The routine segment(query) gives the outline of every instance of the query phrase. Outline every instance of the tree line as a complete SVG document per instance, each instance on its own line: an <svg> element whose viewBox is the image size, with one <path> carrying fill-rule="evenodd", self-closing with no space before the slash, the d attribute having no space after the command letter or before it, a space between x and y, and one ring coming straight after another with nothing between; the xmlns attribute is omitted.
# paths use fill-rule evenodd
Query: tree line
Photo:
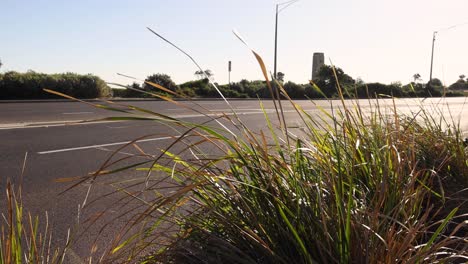
<svg viewBox="0 0 468 264"><path fill-rule="evenodd" d="M142 93L141 91L156 93L161 93L167 96L172 96L171 94L154 88L149 82L162 86L169 90L187 97L202 98L216 98L220 96L208 79L214 74L209 70L194 72L197 79L176 85L169 75L161 73L153 74L147 77L144 84L133 83L125 89L110 89L106 83L100 78L92 74L82 75L74 73L47 74L30 71L23 73L12 71L0 73L0 99L46 99L59 97L42 91L46 88L79 98L118 97L128 98L135 97L153 97L148 93ZM404 85L400 83L383 84L379 83L365 83L360 79L355 80L340 68L335 68L325 65L320 68L316 78L309 83L299 84L290 81L284 82L284 73L277 73L278 80L290 97L294 99L319 98L334 98L338 96L338 84L342 89L343 95L348 98L360 98L394 96L398 97L455 96L463 95L462 91L468 89L468 78L464 75L460 75L458 80L448 87L444 87L439 79L434 78L429 84L421 83L419 74L413 75L414 81ZM216 84L225 97L234 98L271 98L270 90L265 81L258 80L250 81L246 79L228 84Z"/></svg>
<svg viewBox="0 0 468 264"><path fill-rule="evenodd" d="M290 81L284 82L284 73L277 73L278 80L290 97L294 99L319 98L334 98L338 97L338 84L341 87L344 97L351 98L387 97L391 96L400 97L418 97L463 96L462 90L468 89L468 78L466 81L464 75L461 75L459 80L448 87L444 87L439 79L435 78L429 83L426 84L419 82L421 76L419 74L412 76L416 79L412 82L404 85L398 82L388 84L376 83L365 83L360 79L355 80L344 72L341 68L325 65L320 68L316 78L309 83L305 84L298 84ZM189 97L212 98L219 97L218 92L211 86L207 77L213 76L210 70L194 72L198 79L186 82L178 85L174 83L169 75L160 73L151 75L146 78L144 84L133 83L128 89L113 89L114 97L151 97L151 95L139 92L139 90L155 93L162 93L169 96L171 95L161 91L146 82L158 84L176 93ZM258 80L250 81L244 79L238 82L234 82L230 84L219 84L215 83L225 97L236 98L271 98L271 93L265 81ZM274 86L277 83L272 82Z"/></svg>

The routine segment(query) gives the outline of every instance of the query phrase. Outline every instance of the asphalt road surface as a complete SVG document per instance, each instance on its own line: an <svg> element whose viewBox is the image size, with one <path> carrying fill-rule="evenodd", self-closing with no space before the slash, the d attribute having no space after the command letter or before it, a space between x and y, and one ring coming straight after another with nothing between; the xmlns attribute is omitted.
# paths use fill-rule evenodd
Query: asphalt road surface
<svg viewBox="0 0 468 264"><path fill-rule="evenodd" d="M81 176L97 170L112 153L133 139L142 138L138 145L148 152L168 146L178 134L170 128L154 122L140 121L122 121L112 122L101 119L113 116L131 115L96 108L83 103L71 102L32 102L10 103L0 102L0 189L3 200L7 178L12 179L18 185L24 160L27 152L26 164L22 182L24 204L26 209L39 216L44 216L44 211L48 212L49 222L54 228L54 244L63 244L66 238L68 227L76 223L79 209L85 198L89 185L85 184L61 194L71 184L55 182L60 178ZM196 108L198 113L173 103L157 101L135 101L129 102L121 101L112 106L119 109L126 109L121 104L129 104L170 116L197 123L209 120L204 114L214 116L232 112L225 102L217 100L178 103ZM442 100L435 98L422 101L417 99L400 99L395 101L398 111L408 113L416 113L422 104L436 116L441 108L445 117L455 120L459 120L461 129L468 132L468 112L465 98L450 98ZM266 123L258 100L231 100L231 104L245 124L254 130L266 129ZM93 235L99 229L95 228L88 231L69 251L72 256L88 256ZM325 101L295 101L313 115L320 115L320 107L330 110L330 103ZM284 111L288 125L292 127L300 127L300 122L291 105L283 100ZM104 187L92 188L92 194L89 201L111 190ZM136 170L130 170L115 176L129 179L140 176ZM271 101L263 101L267 113L274 113L274 107ZM104 245L113 235L109 232L101 235L99 239ZM88 215L101 209L114 201L108 200L97 206ZM369 101L360 99L361 108L368 109ZM381 105L392 106L393 100L380 100ZM121 150L118 156L124 157L131 154ZM0 212L5 213L4 200L0 204ZM333 105L337 108L341 103L334 100ZM80 216L83 220L85 213L80 211ZM94 122L80 123L85 120Z"/></svg>

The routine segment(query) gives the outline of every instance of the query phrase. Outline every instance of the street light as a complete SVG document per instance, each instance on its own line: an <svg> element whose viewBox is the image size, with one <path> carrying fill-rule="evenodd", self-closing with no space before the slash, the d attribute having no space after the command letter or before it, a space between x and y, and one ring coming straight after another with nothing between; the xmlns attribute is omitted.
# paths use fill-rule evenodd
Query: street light
<svg viewBox="0 0 468 264"><path fill-rule="evenodd" d="M431 56L430 75L429 81L428 84L428 88L432 87L431 86L432 78L433 64L434 50L434 46L436 39L436 34L437 34L442 31L445 31L462 26L468 25L468 21L467 23L463 23L454 25L449 27L444 28L437 31L433 31L432 47Z"/></svg>
<svg viewBox="0 0 468 264"><path fill-rule="evenodd" d="M281 11L298 1L300 0L292 0L290 1L285 2L277 4L276 5L276 11L275 30L275 42L274 61L274 77L276 80L277 76L277 37L278 19L278 15Z"/></svg>
<svg viewBox="0 0 468 264"><path fill-rule="evenodd" d="M431 86L432 78L433 64L434 48L435 41L436 39L436 34L439 32L435 31L434 30L433 35L432 48L431 57L430 74L430 76L428 84L428 87L430 90Z"/></svg>

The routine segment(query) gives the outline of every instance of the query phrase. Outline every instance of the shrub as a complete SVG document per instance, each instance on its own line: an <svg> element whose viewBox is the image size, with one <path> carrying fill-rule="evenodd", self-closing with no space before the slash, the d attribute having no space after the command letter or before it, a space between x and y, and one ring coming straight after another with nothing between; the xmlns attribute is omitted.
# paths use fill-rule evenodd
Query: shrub
<svg viewBox="0 0 468 264"><path fill-rule="evenodd" d="M304 86L296 84L292 82L288 81L288 82L284 84L284 89L289 96L294 99L304 99L305 97L305 90Z"/></svg>
<svg viewBox="0 0 468 264"><path fill-rule="evenodd" d="M351 94L356 96L359 98L365 98L372 97L370 98L380 97L382 96L387 97L391 96L400 97L404 96L402 89L398 86L394 84L388 85L380 83L370 83L366 84L363 84L356 87L356 91L354 94L354 91L350 91Z"/></svg>
<svg viewBox="0 0 468 264"><path fill-rule="evenodd" d="M2 80L0 83L0 99L39 99L58 98L57 96L42 92L44 88L52 89L78 98L85 98L110 97L110 89L103 80L96 76L88 74L89 75L79 75L74 73L52 74L37 73L33 71L29 71L25 73L21 73L10 71L2 75Z"/></svg>

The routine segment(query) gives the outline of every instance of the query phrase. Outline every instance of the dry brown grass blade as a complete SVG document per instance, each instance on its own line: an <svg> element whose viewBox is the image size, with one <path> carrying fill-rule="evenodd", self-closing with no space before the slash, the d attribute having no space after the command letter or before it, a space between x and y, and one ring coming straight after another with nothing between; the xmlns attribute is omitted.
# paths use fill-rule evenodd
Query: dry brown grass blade
<svg viewBox="0 0 468 264"><path fill-rule="evenodd" d="M13 245L11 243L13 240L13 230L14 226L13 221L13 197L11 183L8 179L7 181L7 185L6 192L7 197L8 215L8 236L6 242L6 248L5 252L6 258L6 263L11 263L12 261L12 249Z"/></svg>
<svg viewBox="0 0 468 264"><path fill-rule="evenodd" d="M249 46L245 40L235 31L233 31L234 35L253 53L261 69L261 70L266 82L267 82L267 86L272 97L274 105L278 120L281 123L280 113L279 113L275 98L275 94L273 91L270 80L269 79L267 70L264 62L260 55L251 48ZM280 100L280 98L277 99Z"/></svg>

